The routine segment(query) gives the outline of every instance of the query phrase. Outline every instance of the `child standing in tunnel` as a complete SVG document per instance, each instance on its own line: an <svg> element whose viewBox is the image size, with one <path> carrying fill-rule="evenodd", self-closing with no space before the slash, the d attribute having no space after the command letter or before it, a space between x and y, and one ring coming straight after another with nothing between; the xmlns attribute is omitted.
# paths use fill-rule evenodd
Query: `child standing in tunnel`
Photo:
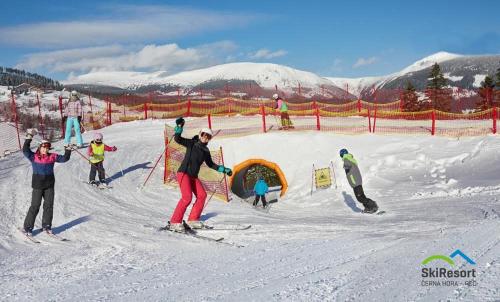
<svg viewBox="0 0 500 302"><path fill-rule="evenodd" d="M257 206L260 198L262 200L263 208L266 208L267 205L266 200L265 194L269 191L268 185L267 184L262 176L261 177L260 175L258 180L255 184L254 189L255 195L255 199L253 203L253 206Z"/></svg>

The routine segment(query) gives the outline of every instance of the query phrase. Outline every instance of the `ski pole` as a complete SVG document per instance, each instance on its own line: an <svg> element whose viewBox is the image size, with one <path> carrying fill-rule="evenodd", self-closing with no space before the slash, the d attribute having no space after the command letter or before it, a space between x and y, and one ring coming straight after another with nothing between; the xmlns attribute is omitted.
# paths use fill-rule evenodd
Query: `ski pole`
<svg viewBox="0 0 500 302"><path fill-rule="evenodd" d="M167 144L158 158L154 166L151 171L148 175L142 186L143 189L154 171L159 162L165 153L165 151L168 147L168 146L173 139L175 134L174 134L168 142Z"/></svg>
<svg viewBox="0 0 500 302"><path fill-rule="evenodd" d="M76 152L78 154L84 159L97 169L99 170L96 164L92 163L89 158L84 155L79 151L75 148L72 148L72 150ZM106 179L106 175L104 170L104 179Z"/></svg>
<svg viewBox="0 0 500 302"><path fill-rule="evenodd" d="M202 213L203 211L210 201L214 195L216 191L217 190L214 190L211 195L210 197L204 205L203 210L202 208ZM224 174L222 178L219 180L218 185L220 185L223 180L224 180L226 175Z"/></svg>

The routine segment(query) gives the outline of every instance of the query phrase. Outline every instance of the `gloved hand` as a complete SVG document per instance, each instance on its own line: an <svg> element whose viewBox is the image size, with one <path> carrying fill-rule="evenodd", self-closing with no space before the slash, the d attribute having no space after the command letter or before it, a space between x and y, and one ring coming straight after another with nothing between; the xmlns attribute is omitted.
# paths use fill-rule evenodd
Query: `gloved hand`
<svg viewBox="0 0 500 302"><path fill-rule="evenodd" d="M36 129L30 129L32 128L28 129L27 128L26 135L26 139L32 139L34 135L35 136L38 133Z"/></svg>
<svg viewBox="0 0 500 302"><path fill-rule="evenodd" d="M180 117L176 119L176 125L181 127L182 128L184 126L185 122L186 121L182 118L184 117Z"/></svg>
<svg viewBox="0 0 500 302"><path fill-rule="evenodd" d="M223 173L229 176L232 176L232 170L229 168L223 166L219 166L218 168L218 172Z"/></svg>
<svg viewBox="0 0 500 302"><path fill-rule="evenodd" d="M74 150L74 145L70 144L66 146L65 145L64 149L67 150L71 151Z"/></svg>
<svg viewBox="0 0 500 302"><path fill-rule="evenodd" d="M178 127L177 125L174 129L175 134L182 134L183 130L183 129L182 127L178 125Z"/></svg>
<svg viewBox="0 0 500 302"><path fill-rule="evenodd" d="M113 146L112 149L113 153L115 151L117 151L117 147L115 146Z"/></svg>
<svg viewBox="0 0 500 302"><path fill-rule="evenodd" d="M82 118L81 116L78 116L77 119L79 123L81 122Z"/></svg>

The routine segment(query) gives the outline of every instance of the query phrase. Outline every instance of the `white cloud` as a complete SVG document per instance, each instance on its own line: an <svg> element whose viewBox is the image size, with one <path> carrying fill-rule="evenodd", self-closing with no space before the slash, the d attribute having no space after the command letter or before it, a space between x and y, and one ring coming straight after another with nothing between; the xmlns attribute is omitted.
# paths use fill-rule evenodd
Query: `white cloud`
<svg viewBox="0 0 500 302"><path fill-rule="evenodd" d="M101 12L109 19L101 18L81 18L84 20L75 20L60 22L45 22L7 27L0 27L0 44L39 47L50 47L63 48L83 46L109 45L115 43L140 43L157 41L159 39L169 39L185 35L215 30L232 28L244 25L260 17L254 13L254 15L230 12L219 12L169 6L149 6L127 5L112 6L108 5L97 8L97 12Z"/></svg>
<svg viewBox="0 0 500 302"><path fill-rule="evenodd" d="M362 66L370 65L375 63L378 62L379 59L376 57L371 57L369 58L359 58L353 66L353 68L358 68Z"/></svg>
<svg viewBox="0 0 500 302"><path fill-rule="evenodd" d="M278 50L273 52L267 49L264 48L259 50L254 53L249 54L250 58L257 59L269 59L283 56L287 54L287 51L283 50Z"/></svg>
<svg viewBox="0 0 500 302"><path fill-rule="evenodd" d="M226 61L227 55L237 50L237 45L230 41L222 41L214 43L201 45L190 48L182 48L173 43L161 45L150 44L137 49L116 45L45 52L28 55L15 68L31 70L37 68L43 68L55 72L68 72L73 73L104 71L156 71L163 70L169 73L205 67Z"/></svg>

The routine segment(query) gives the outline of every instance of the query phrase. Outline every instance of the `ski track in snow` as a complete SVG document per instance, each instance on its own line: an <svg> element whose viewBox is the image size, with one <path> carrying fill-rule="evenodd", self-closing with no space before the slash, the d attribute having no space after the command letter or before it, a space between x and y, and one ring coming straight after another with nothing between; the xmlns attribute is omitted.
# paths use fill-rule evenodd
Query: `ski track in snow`
<svg viewBox="0 0 500 302"><path fill-rule="evenodd" d="M28 243L17 229L22 225L31 197L31 165L19 152L0 161L0 190L2 198L0 209L0 300L11 301L41 300L60 301L78 300L85 301L412 301L499 301L500 256L500 183L498 173L500 143L497 136L460 139L433 137L394 137L370 135L348 136L314 132L276 132L242 137L216 138L209 144L213 150L222 144L227 165L232 166L250 157L262 158L279 164L288 180L290 190L268 213L257 211L235 198L228 205L212 199L201 217L208 218L207 223L217 225L253 224L251 229L243 231L210 231L203 234L245 246L240 248L199 240L182 235L157 231L152 227L165 225L179 198L179 192L162 184L163 169L159 168L144 189L139 188L162 150L163 120L116 124L103 130L105 144L118 146L118 152L106 154L105 167L113 188L108 190L99 190L84 184L89 172L89 165L75 151L67 164L56 164L56 194L54 212L54 232L72 241L62 242L40 233L35 236L42 244ZM477 262L478 285L474 287L424 287L420 285L420 262L431 254L450 254L456 249L460 249ZM387 214L371 216L359 213L361 207L347 183L337 151L346 146L358 160L363 175L365 193L376 201ZM338 187L310 193L312 164L327 166L331 159L334 163ZM37 217L36 228L40 227L42 209ZM298 148L305 140L307 149ZM90 132L83 135L86 142L90 137ZM467 264L460 262L459 267L466 268Z"/></svg>

